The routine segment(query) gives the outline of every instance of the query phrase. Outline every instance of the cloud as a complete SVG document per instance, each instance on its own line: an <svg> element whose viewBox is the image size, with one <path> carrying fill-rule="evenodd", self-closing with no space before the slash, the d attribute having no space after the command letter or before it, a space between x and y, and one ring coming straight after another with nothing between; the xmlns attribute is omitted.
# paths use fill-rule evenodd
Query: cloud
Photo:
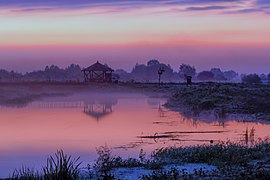
<svg viewBox="0 0 270 180"><path fill-rule="evenodd" d="M257 4L261 4L262 5L266 4L270 5L270 1L268 0L257 0Z"/></svg>
<svg viewBox="0 0 270 180"><path fill-rule="evenodd" d="M224 14L243 14L247 13L245 14L252 13L259 13L257 12L268 14L267 12L264 12L264 10L260 8L252 8L248 9L244 9L236 10L225 11Z"/></svg>
<svg viewBox="0 0 270 180"><path fill-rule="evenodd" d="M186 10L191 11L200 11L213 10L217 10L226 9L229 7L223 6L206 6L204 7L190 7L186 8Z"/></svg>
<svg viewBox="0 0 270 180"><path fill-rule="evenodd" d="M41 7L54 8L81 8L86 7L107 6L133 6L154 5L171 5L176 4L174 5L187 4L202 4L215 3L234 2L238 2L242 0L163 0L159 1L155 0L133 0L129 1L125 0L0 0L0 6L2 7L31 8L37 7L37 8Z"/></svg>
<svg viewBox="0 0 270 180"><path fill-rule="evenodd" d="M243 9L236 12L238 13L249 13L262 12L262 9L258 8L253 8L249 9Z"/></svg>
<svg viewBox="0 0 270 180"><path fill-rule="evenodd" d="M219 10L223 13L245 13L262 12L266 9L270 7L270 0L253 0L255 1L254 5L247 7L243 7L239 9L233 9L233 6L236 6L240 4L246 4L247 0L158 0L121 0L0 0L0 9L6 9L10 10L14 12L23 12L44 11L70 9L81 9L85 8L106 7L110 7L110 11L114 9L121 11L121 9L139 8L143 7L160 6L172 6L179 7L183 6L183 11L206 11Z"/></svg>

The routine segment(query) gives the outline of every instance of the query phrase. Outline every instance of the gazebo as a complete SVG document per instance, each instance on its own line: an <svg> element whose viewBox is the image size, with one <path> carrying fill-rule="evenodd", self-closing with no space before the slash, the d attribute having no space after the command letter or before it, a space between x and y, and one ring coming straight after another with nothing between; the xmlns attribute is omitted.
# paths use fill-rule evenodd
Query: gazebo
<svg viewBox="0 0 270 180"><path fill-rule="evenodd" d="M102 64L97 61L96 63L82 70L84 74L85 83L86 82L112 82L112 73L114 70L109 67Z"/></svg>

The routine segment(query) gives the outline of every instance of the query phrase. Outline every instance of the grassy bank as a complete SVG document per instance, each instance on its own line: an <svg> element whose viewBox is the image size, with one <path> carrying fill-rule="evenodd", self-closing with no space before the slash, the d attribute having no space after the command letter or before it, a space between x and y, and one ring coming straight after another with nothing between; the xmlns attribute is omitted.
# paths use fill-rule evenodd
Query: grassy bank
<svg viewBox="0 0 270 180"><path fill-rule="evenodd" d="M122 93L143 93L149 96L155 97L155 96L169 98L165 106L172 110L181 112L183 116L192 117L200 117L201 112L211 112L215 113L216 118L225 118L231 114L240 115L245 115L251 120L270 120L270 86L266 85L254 85L230 83L196 83L190 87L188 87L184 84L169 83L160 85L155 83L129 83L107 84L94 83L90 84L78 83L42 83L36 82L38 83L0 83L0 105L11 107L21 107L25 106L29 103L44 98L54 96L66 96L74 93L87 92L109 93L113 92Z"/></svg>
<svg viewBox="0 0 270 180"><path fill-rule="evenodd" d="M270 86L264 85L258 85L236 84L212 83L200 83L190 87L184 87L180 88L171 96L166 104L166 107L183 112L187 112L189 111L196 115L203 111L213 111L221 117L226 116L226 114L243 114L252 115L253 119L266 120L270 120Z"/></svg>
<svg viewBox="0 0 270 180"><path fill-rule="evenodd" d="M19 170L15 170L9 179L107 179L121 179L120 174L115 173L117 169L122 168L129 169L140 168L138 172L138 179L195 179L193 178L207 179L211 178L218 179L232 179L260 179L269 177L270 173L270 141L267 139L250 146L227 142L223 142L211 145L184 147L178 147L159 149L152 153L150 157L146 157L145 153L141 150L138 158L132 158L124 159L118 156L113 156L111 150L107 147L101 147L97 149L98 157L94 164L89 164L87 168L81 167L79 158L73 158L70 156L64 154L63 151L58 151L55 155L48 158L47 163L43 168L42 171L36 171L25 167ZM180 168L176 165L183 165L187 163L193 163L194 167L198 163L203 163L216 166L216 169L210 170L200 168L198 169L194 168L193 171L188 173L185 168ZM143 170L150 170L148 174L143 174ZM169 165L174 165L176 166L168 170Z"/></svg>

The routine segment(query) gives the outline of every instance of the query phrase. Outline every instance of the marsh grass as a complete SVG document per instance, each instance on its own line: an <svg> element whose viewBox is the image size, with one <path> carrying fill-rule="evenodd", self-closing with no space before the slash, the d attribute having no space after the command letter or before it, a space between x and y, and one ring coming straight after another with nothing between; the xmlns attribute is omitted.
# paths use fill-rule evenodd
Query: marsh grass
<svg viewBox="0 0 270 180"><path fill-rule="evenodd" d="M142 176L142 180L154 180L152 179L166 180L170 179L171 180L179 180L181 178L185 178L186 176L186 175L185 173L182 177L180 174L178 170L174 168L170 169L172 170L167 171L161 170L153 171L153 173L149 175L146 175Z"/></svg>
<svg viewBox="0 0 270 180"><path fill-rule="evenodd" d="M171 109L180 111L181 113L185 113L189 111L196 112L199 116L200 112L215 110L220 118L223 118L230 114L246 114L250 115L252 114L256 115L257 119L264 120L269 120L270 118L269 114L270 110L270 99L265 97L270 97L270 87L263 85L232 84L228 83L198 83L197 85L190 87L185 87L179 88L176 92L172 93L165 106Z"/></svg>
<svg viewBox="0 0 270 180"><path fill-rule="evenodd" d="M10 179L17 180L42 180L42 176L36 171L33 169L23 166L22 167L21 169L15 169Z"/></svg>
<svg viewBox="0 0 270 180"><path fill-rule="evenodd" d="M56 179L61 180L70 180L79 179L80 168L79 167L81 164L81 162L79 162L80 157L79 157L75 159L71 159L71 156L66 155L62 150L56 152L55 155L56 156L50 156L47 160L47 164L44 168L43 166L44 179L47 180L52 180Z"/></svg>
<svg viewBox="0 0 270 180"><path fill-rule="evenodd" d="M242 143L222 142L212 145L206 145L187 147L175 147L158 149L152 154L152 158L158 161L170 163L206 163L218 166L220 167L224 165L234 165L247 166L250 161L255 160L270 158L270 143L269 139L261 140L255 143L251 146L240 144Z"/></svg>
<svg viewBox="0 0 270 180"><path fill-rule="evenodd" d="M158 149L152 153L150 157L146 158L146 153L142 150L140 151L138 159L132 158L123 159L121 156L112 156L112 150L106 146L104 146L97 148L98 157L93 166L94 171L89 171L90 178L79 176L82 171L80 167L79 157L73 160L70 156L64 154L62 150L57 152L54 156L50 156L47 160L47 165L43 169L43 173L38 173L31 169L24 167L22 169L14 171L11 179L37 179L52 180L56 179L63 180L74 180L83 178L86 179L118 179L117 174L113 173L114 169L121 168L127 168L142 167L146 169L152 169L153 173L142 177L142 179L190 179L197 178L202 179L206 178L223 179L264 179L270 177L270 139L263 140L260 140L251 145L247 145L242 143L220 142L216 144L187 147L174 147ZM205 163L217 166L217 169L209 171L200 169L189 174L183 169L178 169L164 170L164 166L175 164L181 165L186 163Z"/></svg>

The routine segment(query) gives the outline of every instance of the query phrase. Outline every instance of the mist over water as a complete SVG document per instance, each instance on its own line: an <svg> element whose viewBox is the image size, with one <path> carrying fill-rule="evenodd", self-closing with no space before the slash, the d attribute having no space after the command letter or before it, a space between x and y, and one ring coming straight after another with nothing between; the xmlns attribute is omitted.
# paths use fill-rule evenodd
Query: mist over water
<svg viewBox="0 0 270 180"><path fill-rule="evenodd" d="M175 146L173 145L186 146L202 144L210 144L211 139L215 142L228 140L236 142L249 143L259 138L263 138L269 135L268 130L270 125L256 122L241 122L230 119L216 119L210 116L202 120L189 118L182 115L177 112L170 111L162 106L166 101L166 99L158 96L149 96L137 93L106 93L86 92L75 93L63 96L45 97L41 99L30 101L19 106L13 106L2 104L0 107L1 116L0 121L1 124L0 129L0 177L7 177L15 168L19 168L23 165L32 168L40 169L46 162L46 158L50 155L54 154L57 150L62 149L67 153L76 156L80 156L84 166L94 161L97 156L96 152L96 148L106 145L111 148L114 154L126 157L133 157L138 158L139 150L143 149L148 155L157 148ZM244 135L246 131L251 132L251 128L255 130L255 134L247 140Z"/></svg>

